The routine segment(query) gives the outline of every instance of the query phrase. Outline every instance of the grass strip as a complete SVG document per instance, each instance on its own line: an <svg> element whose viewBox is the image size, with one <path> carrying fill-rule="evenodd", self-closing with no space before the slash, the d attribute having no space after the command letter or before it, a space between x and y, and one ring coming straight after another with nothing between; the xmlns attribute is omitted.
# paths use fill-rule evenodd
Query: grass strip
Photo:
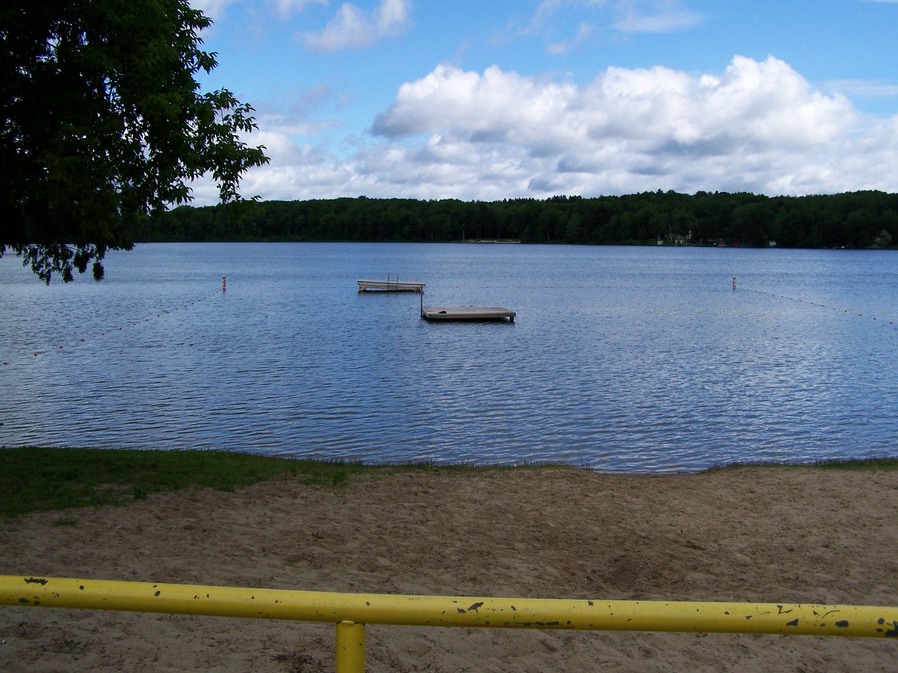
<svg viewBox="0 0 898 673"><path fill-rule="evenodd" d="M898 470L898 458L888 457L852 459L828 459L804 463L782 462L735 463L712 468L708 471L744 469L749 468L805 469L833 470L846 471L864 471L869 472Z"/></svg>
<svg viewBox="0 0 898 673"><path fill-rule="evenodd" d="M21 447L17 448L0 448L0 516L11 517L27 513L106 504L122 504L144 498L149 494L192 487L207 487L220 490L231 490L263 481L280 480L296 480L311 484L338 484L346 481L351 474L372 469L352 462L301 460L213 450L134 450Z"/></svg>

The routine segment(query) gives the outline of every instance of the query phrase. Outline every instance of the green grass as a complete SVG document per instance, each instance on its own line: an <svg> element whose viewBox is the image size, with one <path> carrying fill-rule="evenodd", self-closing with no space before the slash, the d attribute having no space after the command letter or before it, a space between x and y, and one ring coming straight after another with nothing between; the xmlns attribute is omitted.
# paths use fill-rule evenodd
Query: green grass
<svg viewBox="0 0 898 673"><path fill-rule="evenodd" d="M891 471L898 470L898 458L873 458L867 459L842 460L838 459L822 461L813 464L813 467L820 469L852 470L857 471Z"/></svg>
<svg viewBox="0 0 898 673"><path fill-rule="evenodd" d="M853 459L832 459L803 463L780 463L776 462L754 463L738 463L712 468L708 471L743 469L748 468L806 469L877 472L875 471L893 471L898 470L898 458L885 458Z"/></svg>
<svg viewBox="0 0 898 673"><path fill-rule="evenodd" d="M368 469L356 463L300 460L218 451L156 451L19 447L0 449L0 516L10 517L26 513L95 505L122 504L145 498L150 494L192 487L207 487L220 490L230 490L262 481L291 480L309 484L342 484L353 474Z"/></svg>

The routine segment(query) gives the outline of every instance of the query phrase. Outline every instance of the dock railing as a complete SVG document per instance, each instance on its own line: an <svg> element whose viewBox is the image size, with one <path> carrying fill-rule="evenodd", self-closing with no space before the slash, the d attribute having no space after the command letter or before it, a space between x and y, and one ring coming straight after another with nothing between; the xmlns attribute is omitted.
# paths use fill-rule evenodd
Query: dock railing
<svg viewBox="0 0 898 673"><path fill-rule="evenodd" d="M365 624L550 629L738 633L894 638L898 645L898 607L767 603L603 600L599 599L542 599L338 593L326 592L46 577L0 576L0 605L92 609L323 622L336 624L336 673L361 673L365 668Z"/></svg>

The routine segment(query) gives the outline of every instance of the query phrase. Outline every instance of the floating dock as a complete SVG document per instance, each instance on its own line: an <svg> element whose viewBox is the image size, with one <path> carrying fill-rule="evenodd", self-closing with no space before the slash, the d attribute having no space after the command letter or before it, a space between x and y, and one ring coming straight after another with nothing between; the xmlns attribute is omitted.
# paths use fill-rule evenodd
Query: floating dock
<svg viewBox="0 0 898 673"><path fill-rule="evenodd" d="M431 321L501 321L514 322L516 312L500 307L476 307L454 306L421 306L421 317Z"/></svg>
<svg viewBox="0 0 898 673"><path fill-rule="evenodd" d="M386 281L380 280L367 280L361 279L357 281L359 292L373 291L382 292L422 292L426 284L422 282L414 281L404 281L400 282L397 275L395 281L388 273L388 278Z"/></svg>

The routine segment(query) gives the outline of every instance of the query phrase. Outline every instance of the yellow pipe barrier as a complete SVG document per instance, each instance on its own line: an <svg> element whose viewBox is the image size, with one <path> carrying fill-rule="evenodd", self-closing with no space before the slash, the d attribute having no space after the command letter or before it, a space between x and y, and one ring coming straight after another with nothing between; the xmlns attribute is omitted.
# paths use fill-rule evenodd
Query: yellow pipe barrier
<svg viewBox="0 0 898 673"><path fill-rule="evenodd" d="M604 600L596 599L542 599L360 594L62 578L0 576L0 605L60 607L276 619L338 623L344 621L367 624L557 629L834 635L869 637L898 637L898 607L800 604Z"/></svg>
<svg viewBox="0 0 898 673"><path fill-rule="evenodd" d="M337 624L336 672L341 673L364 673L365 661L365 624L595 630L740 633L898 638L898 608L888 607L839 605L577 599L544 599L358 594L42 577L0 576L0 605L58 607L326 622Z"/></svg>

